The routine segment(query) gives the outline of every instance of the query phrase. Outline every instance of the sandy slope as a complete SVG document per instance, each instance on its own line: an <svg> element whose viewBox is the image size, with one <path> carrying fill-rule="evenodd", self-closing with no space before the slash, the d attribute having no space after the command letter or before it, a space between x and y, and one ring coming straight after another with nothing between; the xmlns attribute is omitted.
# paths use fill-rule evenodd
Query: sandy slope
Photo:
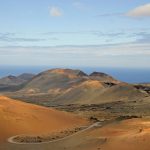
<svg viewBox="0 0 150 150"><path fill-rule="evenodd" d="M57 131L62 130L69 128L71 128L82 125L86 123L86 120L83 119L68 113L58 111L53 109L49 109L44 107L33 105L17 101L6 97L0 96L0 142L6 140L8 137L19 134L46 134Z"/></svg>
<svg viewBox="0 0 150 150"><path fill-rule="evenodd" d="M100 138L98 139L105 138L106 140L106 142L104 144L95 146L93 144L93 148L89 150L95 150L99 148L101 150L149 150L150 148L150 121L148 120L134 119L129 120L123 121L119 123L115 123L96 130L89 133L88 132L89 136L90 136L94 138Z"/></svg>
<svg viewBox="0 0 150 150"><path fill-rule="evenodd" d="M25 149L32 150L47 150L51 149L56 150L149 150L150 148L150 119L131 119L126 121L116 122L112 123L101 128L96 127L85 131L80 134L76 134L76 135L62 141L45 144L32 144L20 145L16 144L4 143L0 144L0 150L8 150L12 149L19 150L27 150Z"/></svg>

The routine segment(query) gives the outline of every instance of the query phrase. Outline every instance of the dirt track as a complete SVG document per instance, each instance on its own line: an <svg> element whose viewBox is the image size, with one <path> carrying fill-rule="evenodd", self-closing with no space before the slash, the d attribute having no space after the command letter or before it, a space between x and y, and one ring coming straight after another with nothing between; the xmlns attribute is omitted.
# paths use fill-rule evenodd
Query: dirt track
<svg viewBox="0 0 150 150"><path fill-rule="evenodd" d="M50 141L46 142L34 143L30 142L32 143L22 143L15 141L14 142L14 138L21 136L22 135L11 136L13 137L8 138L8 142L14 144L42 144L53 143L61 141L68 139L69 139L69 138L82 133L83 132L87 131L95 127L100 127L100 125L101 127L100 122L97 122L95 123L80 131L71 135L64 137L63 138Z"/></svg>
<svg viewBox="0 0 150 150"><path fill-rule="evenodd" d="M0 146L0 150L52 150L102 150L121 150L119 149L126 150L149 150L150 144L149 142L150 138L150 119L141 119L136 118L138 119L130 119L122 121L118 121L105 125L101 127L98 127L97 124L93 124L93 125L78 133L68 137L59 140L54 142L54 141L48 143L38 144L14 144L6 142L7 143L1 143Z"/></svg>

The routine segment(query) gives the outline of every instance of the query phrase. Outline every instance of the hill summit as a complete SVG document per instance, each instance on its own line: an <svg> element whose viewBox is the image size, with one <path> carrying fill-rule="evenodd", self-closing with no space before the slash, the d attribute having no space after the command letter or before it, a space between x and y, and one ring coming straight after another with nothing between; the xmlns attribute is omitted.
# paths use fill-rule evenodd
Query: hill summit
<svg viewBox="0 0 150 150"><path fill-rule="evenodd" d="M15 92L5 94L13 98L22 99L29 102L45 105L62 104L60 105L67 104L93 104L110 102L121 101L133 100L133 101L140 98L145 97L145 93L138 89L133 85L126 83L124 83L118 80L107 74L99 72L94 72L89 75L80 70L66 69L60 69L56 68L58 69L53 69L42 72L36 75L27 82Z"/></svg>

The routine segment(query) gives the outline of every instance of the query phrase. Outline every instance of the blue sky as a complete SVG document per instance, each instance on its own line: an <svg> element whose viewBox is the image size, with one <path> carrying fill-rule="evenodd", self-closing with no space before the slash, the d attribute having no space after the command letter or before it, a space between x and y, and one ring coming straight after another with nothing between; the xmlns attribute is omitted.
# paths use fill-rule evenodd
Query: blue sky
<svg viewBox="0 0 150 150"><path fill-rule="evenodd" d="M140 67L145 68L150 68L150 1L146 0L91 0L43 0L27 0L23 1L19 0L0 0L0 65L40 65L63 66L68 67L72 66L109 67L132 67L136 68Z"/></svg>

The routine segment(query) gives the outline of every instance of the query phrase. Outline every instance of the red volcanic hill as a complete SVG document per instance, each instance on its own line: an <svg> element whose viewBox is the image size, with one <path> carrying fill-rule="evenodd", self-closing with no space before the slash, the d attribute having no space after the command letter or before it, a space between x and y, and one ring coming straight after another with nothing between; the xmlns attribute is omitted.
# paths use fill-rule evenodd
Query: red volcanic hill
<svg viewBox="0 0 150 150"><path fill-rule="evenodd" d="M86 120L82 118L76 116L69 113L63 112L53 109L51 109L39 106L17 101L3 96L0 96L0 141L3 141L12 136L20 134L29 134L34 135L47 134L63 130L70 129L75 127L84 125L86 122Z"/></svg>
<svg viewBox="0 0 150 150"><path fill-rule="evenodd" d="M141 99L146 96L146 93L138 89L133 85L119 81L107 74L99 72L93 72L92 74L88 75L87 75L83 72L79 70L65 69L53 69L46 71L42 72L35 76L25 84L17 91L13 93L14 92L7 93L5 92L4 94L11 98L24 100L33 103L40 104L48 106L58 104L93 104L98 103L98 104L111 102L118 101L134 101L138 99Z"/></svg>

